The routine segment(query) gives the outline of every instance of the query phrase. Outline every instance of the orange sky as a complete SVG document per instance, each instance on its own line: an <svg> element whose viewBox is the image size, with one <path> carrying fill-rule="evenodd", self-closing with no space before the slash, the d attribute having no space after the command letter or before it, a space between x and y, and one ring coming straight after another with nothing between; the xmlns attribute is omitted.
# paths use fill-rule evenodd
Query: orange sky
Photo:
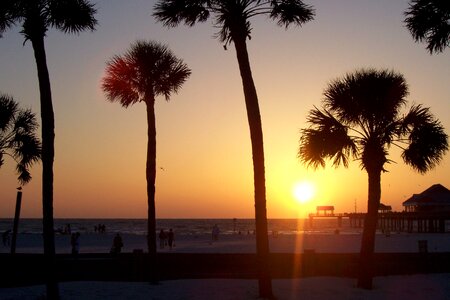
<svg viewBox="0 0 450 300"><path fill-rule="evenodd" d="M105 0L97 2L99 26L96 32L70 36L50 30L46 42L56 118L55 194L54 201L55 217L103 217L146 218L145 160L147 143L145 107L141 103L124 110L119 104L107 102L99 87L106 61L113 55L122 53L138 38L151 39L168 44L175 54L184 60L192 70L192 75L178 94L169 102L157 98L157 165L165 170L157 170L157 218L253 218L253 184L250 140L240 77L233 47L225 51L220 43L212 37L215 31L210 22L191 28L181 27L169 30L162 27L150 16L153 2L146 0L128 2ZM401 22L408 1L376 1L344 0L339 2L307 1L317 9L316 19L300 28L293 27L286 31L264 17L253 20L252 40L248 43L253 73L260 101L265 143L268 217L273 218L303 217L318 205L334 205L337 212L345 212L366 210L367 190L367 176L356 161L349 169L328 167L324 170L307 170L296 157L300 129L304 127L307 113L314 105L320 105L323 91L329 81L361 67L388 68L403 73L410 87L409 102L427 105L448 130L450 123L449 105L450 51L430 57L423 44L415 44ZM17 28L6 32L0 42L0 92L9 94L39 114L39 104L36 68L30 43L24 44ZM391 158L398 163L387 166L389 173L382 174L382 201L401 211L401 203L413 193L419 193L433 184L440 183L450 189L450 159L448 154L439 167L425 175L419 175L403 164L397 150L393 149ZM17 183L12 160L7 160L0 172L0 217L13 217ZM24 188L22 217L41 217L41 165L32 169L34 180ZM299 204L293 197L292 189L296 183L307 179L316 185L316 194L307 204Z"/></svg>

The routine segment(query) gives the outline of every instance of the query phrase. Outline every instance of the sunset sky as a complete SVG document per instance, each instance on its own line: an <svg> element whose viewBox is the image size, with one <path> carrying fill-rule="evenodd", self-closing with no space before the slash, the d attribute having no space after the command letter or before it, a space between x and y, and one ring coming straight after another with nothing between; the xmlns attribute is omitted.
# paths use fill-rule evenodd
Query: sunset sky
<svg viewBox="0 0 450 300"><path fill-rule="evenodd" d="M225 51L222 44L213 37L217 30L210 21L191 28L182 26L172 29L165 28L152 17L153 0L96 0L98 24L97 31L71 35L51 30L46 39L47 59L50 73L56 122L56 151L54 169L54 215L58 218L145 218L147 206L145 172L147 129L145 106L142 102L124 110L118 103L109 103L99 87L106 63L112 55L124 53L136 39L154 40L165 44L192 69L192 75L179 92L168 103L161 96L156 103L157 135L157 161L156 198L158 218L254 218L253 179L250 139L241 81L233 45ZM348 169L328 167L316 171L301 164L297 158L298 141L309 110L321 104L323 90L330 81L362 67L387 68L404 74L410 89L409 102L427 105L450 133L450 49L440 54L430 55L423 44L415 43L403 23L403 13L408 7L408 0L305 0L317 10L315 20L301 27L281 28L268 18L260 16L251 20L253 25L252 38L248 43L253 74L259 98L263 125L266 162L267 207L269 218L287 218L304 217L319 205L335 205L335 212L349 212L366 210L367 196L367 174L361 170L358 162L353 162ZM0 42L0 92L12 95L23 107L30 108L40 117L38 84L31 42L24 43L19 26L5 33ZM382 202L393 206L393 210L402 210L401 203L413 194L421 192L433 184L440 183L450 189L450 153L439 166L425 175L420 175L404 164L396 148L392 148L390 158L396 162L386 166L389 172L382 174ZM13 217L17 183L13 160L7 158L5 164L0 170L0 217ZM41 217L41 164L32 168L33 180L24 187L22 217ZM301 203L295 199L294 186L305 180L315 185L315 193L311 200Z"/></svg>

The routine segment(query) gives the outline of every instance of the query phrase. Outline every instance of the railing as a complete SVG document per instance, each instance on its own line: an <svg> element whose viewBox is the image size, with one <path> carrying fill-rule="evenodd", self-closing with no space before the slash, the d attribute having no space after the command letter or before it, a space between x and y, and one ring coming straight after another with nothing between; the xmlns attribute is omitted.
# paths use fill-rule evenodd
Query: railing
<svg viewBox="0 0 450 300"><path fill-rule="evenodd" d="M347 213L331 213L327 214L319 213L311 213L310 212L309 217L349 217L349 214Z"/></svg>

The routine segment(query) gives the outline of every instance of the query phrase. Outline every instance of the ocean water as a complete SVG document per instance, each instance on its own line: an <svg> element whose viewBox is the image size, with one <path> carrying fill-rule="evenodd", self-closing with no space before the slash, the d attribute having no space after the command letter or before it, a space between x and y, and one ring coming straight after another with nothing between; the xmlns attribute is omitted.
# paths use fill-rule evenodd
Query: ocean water
<svg viewBox="0 0 450 300"><path fill-rule="evenodd" d="M253 233L255 227L255 223L254 219L157 219L157 232L162 229L167 230L171 228L179 235L197 235L210 234L213 226L216 224L219 226L221 234L233 234L241 232L243 234ZM69 223L72 231L77 231L81 233L95 233L95 227L100 224L104 225L107 233L116 233L140 235L146 235L147 229L147 219L55 219L55 230L57 234L63 232ZM314 220L314 225L312 228L307 219L268 219L268 229L270 233L285 234L312 233L333 233L338 227L336 219L320 219ZM19 233L32 234L42 234L42 219L20 219L19 226ZM339 229L341 233L348 234L361 232L361 229L350 228L348 221L344 219L342 225ZM0 219L0 233L13 228L13 219Z"/></svg>

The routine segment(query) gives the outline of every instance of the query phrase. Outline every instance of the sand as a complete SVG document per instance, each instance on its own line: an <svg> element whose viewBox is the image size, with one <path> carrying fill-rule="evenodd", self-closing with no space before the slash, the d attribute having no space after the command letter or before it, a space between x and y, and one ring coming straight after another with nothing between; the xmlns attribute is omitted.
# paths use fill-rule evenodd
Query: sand
<svg viewBox="0 0 450 300"><path fill-rule="evenodd" d="M343 299L393 299L397 300L404 299L412 300L419 299L450 299L450 274L430 274L426 275L396 276L377 277L374 280L374 289L370 291L354 288L355 280L346 278L338 278L328 277L314 278L273 280L274 293L279 300L298 299L332 299L336 300ZM257 280L215 279L203 280L188 280L166 281L162 282L157 285L151 285L146 283L108 282L68 282L60 284L60 291L63 300L78 299L107 299L111 300L118 299L124 299L183 300L193 299L204 300L222 300L257 299ZM36 299L46 293L43 285L18 288L12 288L0 289L0 299Z"/></svg>
<svg viewBox="0 0 450 300"><path fill-rule="evenodd" d="M398 299L450 299L450 274L419 274L417 275L376 277L374 281L374 289L370 291L355 288L355 279L349 278L319 277L295 279L273 279L274 292L278 299ZM62 299L197 299L201 300L206 299L257 299L257 281L244 279L190 279L186 280L163 281L157 285L135 282L66 282L60 283ZM281 235L270 238L271 251L281 253L302 252L306 249L313 249L319 253L358 253L361 235L357 234L300 234L298 235ZM217 242L211 242L209 235L203 236L177 236L174 249L165 248L158 251L165 252L194 253L255 253L255 237L251 235L222 235ZM427 240L429 252L450 252L450 234L398 234L394 233L389 236L378 234L376 240L376 252L418 252L418 241ZM100 252L108 252L112 242L113 235L85 234L80 239L81 253ZM45 294L45 286L40 285L24 287L0 289L0 299L37 299ZM18 252L31 253L42 253L42 243L39 235L20 235L18 242ZM145 236L123 235L125 253L136 249L146 249ZM57 253L70 253L70 237L57 235L56 239ZM8 248L1 246L0 251L7 252Z"/></svg>
<svg viewBox="0 0 450 300"><path fill-rule="evenodd" d="M275 253L302 253L306 249L313 249L318 253L358 253L361 241L361 234L294 234L290 235L278 235L277 237L269 236L270 250ZM171 249L166 247L157 251L164 252L195 253L255 253L255 235L234 235L221 235L218 241L212 242L210 235L187 235L175 237L175 247ZM405 253L418 252L418 241L427 240L428 252L450 252L450 234L446 233L393 233L389 236L377 233L375 251L381 253ZM112 244L113 234L93 234L82 234L80 238L80 253L108 253ZM20 234L17 243L17 253L43 253L42 236L35 234ZM123 252L131 252L135 249L147 249L145 236L127 234L123 236L124 245ZM56 253L71 253L70 235L56 235ZM9 252L9 248L1 246L0 252Z"/></svg>

